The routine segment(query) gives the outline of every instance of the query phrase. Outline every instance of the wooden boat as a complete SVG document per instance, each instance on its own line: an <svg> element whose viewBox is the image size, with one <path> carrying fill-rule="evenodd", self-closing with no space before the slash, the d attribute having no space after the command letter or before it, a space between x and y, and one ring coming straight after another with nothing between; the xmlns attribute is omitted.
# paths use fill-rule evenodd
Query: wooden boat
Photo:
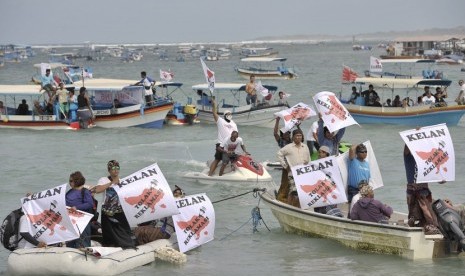
<svg viewBox="0 0 465 276"><path fill-rule="evenodd" d="M249 79L251 75L255 75L256 79L294 79L298 77L293 68L288 68L285 64L286 58L256 57L241 58L241 65L236 68L237 73L242 77L246 79Z"/></svg>
<svg viewBox="0 0 465 276"><path fill-rule="evenodd" d="M79 124L71 122L65 118L61 119L59 109L54 108L54 114L34 115L32 111L34 101L44 102L46 93L39 91L40 86L34 85L0 85L0 101L2 101L4 106L4 111L0 113L0 128L18 128L38 130L61 129L66 129L70 130L79 128ZM16 115L16 109L23 99L26 100L29 107L28 114L24 115Z"/></svg>
<svg viewBox="0 0 465 276"><path fill-rule="evenodd" d="M276 104L273 99L259 103L256 107L246 104L245 84L241 83L215 83L215 96L218 107L217 111L219 116L223 116L225 111L227 110L232 112L234 122L239 126L247 126L274 127L275 121L274 113L275 113L288 108L288 106L283 104ZM208 84L198 84L191 87L200 98L197 101L197 108L199 112L198 118L203 123L215 123L212 110L211 98ZM276 86L263 85L274 95L277 90Z"/></svg>
<svg viewBox="0 0 465 276"><path fill-rule="evenodd" d="M174 101L174 105L172 109L167 114L165 119L165 123L169 125L189 125L196 124L200 122L198 118L198 111L196 106L192 104L192 98L187 95L182 88L183 83L175 82L156 82L154 86L156 90L156 94L164 98L172 99ZM180 93L187 99L187 103L185 103L178 101Z"/></svg>
<svg viewBox="0 0 465 276"><path fill-rule="evenodd" d="M422 227L409 227L405 224L406 218L406 214L394 213L389 224L383 224L353 220L317 213L312 210L304 210L276 200L268 191L260 195L267 206L269 206L273 214L277 219L285 232L307 235L335 240L349 247L365 251L382 254L396 255L411 260L439 258L447 256L447 244L442 235L425 235Z"/></svg>
<svg viewBox="0 0 465 276"><path fill-rule="evenodd" d="M152 97L148 103L145 96L145 88L142 86L121 86L129 84L127 80L115 80L91 79L86 82L86 89L91 99L93 111L95 116L95 123L97 127L108 128L130 127L134 126L148 128L162 128L167 114L173 107L173 101L166 97ZM118 107L114 107L114 99L118 99L122 106ZM76 87L77 91L80 88Z"/></svg>
<svg viewBox="0 0 465 276"><path fill-rule="evenodd" d="M157 259L161 259L176 263L182 263L186 261L186 255L172 249L170 241L163 239L154 241L144 245L138 246L136 250L132 249L122 250L115 250L115 252L105 256L99 257L84 252L78 249L63 247L20 249L13 251L8 258L8 272L12 275L118 275L141 266L154 262Z"/></svg>

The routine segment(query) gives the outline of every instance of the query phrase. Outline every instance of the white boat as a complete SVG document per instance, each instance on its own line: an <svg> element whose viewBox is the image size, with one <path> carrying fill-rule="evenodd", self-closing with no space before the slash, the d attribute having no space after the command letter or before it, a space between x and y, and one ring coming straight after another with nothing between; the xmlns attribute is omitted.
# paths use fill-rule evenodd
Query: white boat
<svg viewBox="0 0 465 276"><path fill-rule="evenodd" d="M274 50L270 47L243 47L241 50L241 55L247 57L268 57L270 58L275 57L277 56L279 52Z"/></svg>
<svg viewBox="0 0 465 276"><path fill-rule="evenodd" d="M130 127L134 126L148 128L162 128L166 116L173 107L173 102L169 98L163 97L153 97L151 101L147 102L145 95L145 88L142 86L127 86L129 81L125 80L115 80L91 79L86 82L85 86L91 101L92 106L95 117L95 123L97 127L108 128L113 128ZM114 99L118 99L122 107L114 107ZM76 87L77 92L80 87Z"/></svg>
<svg viewBox="0 0 465 276"><path fill-rule="evenodd" d="M34 115L32 111L34 101L38 101L42 104L46 99L47 94L43 91L39 92L40 86L34 85L0 85L0 101L2 101L4 106L4 113L0 112L0 128L17 128L38 130L61 129L68 129L70 130L79 128L79 124L71 122L65 118L62 119L59 109L55 107L53 114ZM26 115L16 115L16 109L23 99L25 100L29 108Z"/></svg>
<svg viewBox="0 0 465 276"><path fill-rule="evenodd" d="M249 79L251 75L255 75L256 79L294 79L298 77L298 76L293 68L288 68L285 64L286 58L270 57L249 57L241 59L241 63L236 69L237 73L242 77L246 79Z"/></svg>
<svg viewBox="0 0 465 276"><path fill-rule="evenodd" d="M272 128L275 124L275 113L288 108L288 105L276 104L273 98L268 102L259 103L256 107L246 104L245 84L241 83L215 83L215 96L218 107L217 111L219 116L223 116L224 111L228 110L232 112L234 122L239 126L255 126ZM199 111L199 118L200 122L211 123L215 123L212 110L212 105L210 97L210 91L207 84L198 84L191 87L200 98L197 101L197 108ZM263 85L268 89L270 93L275 94L277 90L276 86Z"/></svg>
<svg viewBox="0 0 465 276"><path fill-rule="evenodd" d="M250 156L244 155L239 155L237 161L232 164L227 165L222 176L219 176L219 170L221 166L221 161L218 165L213 176L208 176L210 161L202 172L189 172L184 175L185 178L194 179L201 183L206 184L225 183L229 184L252 183L270 184L272 182L272 178L263 165L253 160Z"/></svg>
<svg viewBox="0 0 465 276"><path fill-rule="evenodd" d="M35 248L29 249L19 249L11 252L8 258L8 272L12 275L118 275L141 266L154 262L158 258L162 257L166 260L161 254L167 255L167 253L172 255L172 260L168 260L175 263L181 263L186 261L185 255L172 249L171 241L164 239L154 241L144 245L138 246L136 250L132 249L120 250L105 256L97 257L91 254L86 253L78 249L63 247Z"/></svg>
<svg viewBox="0 0 465 276"><path fill-rule="evenodd" d="M354 221L346 218L342 218L314 212L313 209L304 210L279 201L272 195L268 191L260 195L266 205L269 206L273 214L277 219L285 232L294 233L332 239L352 248L382 254L398 255L403 258L412 260L437 258L446 256L447 247L442 235L425 235L422 227L410 227L405 223L407 220L407 215L395 212L391 217L389 224L383 224L361 221Z"/></svg>

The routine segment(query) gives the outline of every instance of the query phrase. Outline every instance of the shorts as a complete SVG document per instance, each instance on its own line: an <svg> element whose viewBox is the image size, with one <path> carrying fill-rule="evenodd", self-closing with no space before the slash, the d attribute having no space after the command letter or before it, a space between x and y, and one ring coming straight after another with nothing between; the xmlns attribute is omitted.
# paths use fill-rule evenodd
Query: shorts
<svg viewBox="0 0 465 276"><path fill-rule="evenodd" d="M222 160L222 158L223 152L222 152L217 149L220 144L221 143L217 143L215 146L215 154L214 156L215 160L219 160L218 161Z"/></svg>

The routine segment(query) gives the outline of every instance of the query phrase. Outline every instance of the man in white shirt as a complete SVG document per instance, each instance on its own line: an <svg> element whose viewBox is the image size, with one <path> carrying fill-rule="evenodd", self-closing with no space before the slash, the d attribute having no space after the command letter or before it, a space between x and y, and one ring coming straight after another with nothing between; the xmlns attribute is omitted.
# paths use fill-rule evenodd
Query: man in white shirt
<svg viewBox="0 0 465 276"><path fill-rule="evenodd" d="M231 136L221 143L220 142L219 148L218 150L222 152L222 165L220 169L219 176L223 176L224 170L229 161L233 161L235 156L237 156L237 151L239 144L242 149L242 150L245 154L249 154L248 153L245 148L245 146L243 142L243 139L239 136L237 131L232 131Z"/></svg>
<svg viewBox="0 0 465 276"><path fill-rule="evenodd" d="M215 122L216 122L218 131L217 142L215 146L215 158L211 164L210 169L208 175L212 176L214 173L220 160L222 160L222 152L218 150L218 145L225 140L230 137L233 131L238 131L237 126L232 119L232 115L231 111L227 110L224 111L224 118L220 117L217 112L217 106L216 102L214 98L212 98L212 110Z"/></svg>
<svg viewBox="0 0 465 276"><path fill-rule="evenodd" d="M465 103L465 85L464 80L459 80L458 85L459 83L460 89L460 91L458 96L455 101L460 105L464 105Z"/></svg>
<svg viewBox="0 0 465 276"><path fill-rule="evenodd" d="M314 151L314 147L317 151L319 147L319 146L317 138L318 122L318 120L317 120L313 122L306 136L307 140L307 145L309 149L310 153L310 155L312 155Z"/></svg>
<svg viewBox="0 0 465 276"><path fill-rule="evenodd" d="M424 89L425 92L423 97L422 100L423 104L426 105L431 105L435 103L435 98L431 93L429 89L429 86L425 86Z"/></svg>

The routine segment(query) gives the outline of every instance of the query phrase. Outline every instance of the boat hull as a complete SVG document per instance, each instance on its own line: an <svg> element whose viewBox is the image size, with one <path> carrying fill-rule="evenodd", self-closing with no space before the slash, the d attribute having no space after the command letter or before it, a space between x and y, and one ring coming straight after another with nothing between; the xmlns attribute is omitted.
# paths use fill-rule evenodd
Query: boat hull
<svg viewBox="0 0 465 276"><path fill-rule="evenodd" d="M283 73L279 71L256 71L239 68L238 67L237 71L241 77L245 79L249 79L251 75L254 75L256 79L296 79L297 75L291 72L285 73Z"/></svg>
<svg viewBox="0 0 465 276"><path fill-rule="evenodd" d="M171 243L167 240L157 240L144 245L138 246L137 250L131 249L124 250L102 257L96 257L73 248L61 247L22 249L11 252L8 258L8 272L13 275L117 275L127 271L155 261L155 250L164 247L170 247Z"/></svg>
<svg viewBox="0 0 465 276"><path fill-rule="evenodd" d="M170 103L165 105L153 107L149 107L144 109L142 115L140 108L126 112L123 112L115 114L101 114L97 113L95 123L97 127L106 128L115 128L130 127L157 128L162 128L167 114L173 108L173 104Z"/></svg>
<svg viewBox="0 0 465 276"><path fill-rule="evenodd" d="M465 113L465 105L459 105L443 107L437 107L431 108L428 106L417 106L405 108L389 107L371 107L345 104L345 106L355 120L360 124L392 124L403 125L424 126L445 123L449 126L456 126L459 122Z"/></svg>
<svg viewBox="0 0 465 276"><path fill-rule="evenodd" d="M275 118L274 113L281 111L288 108L287 106L283 105L277 106L268 106L261 108L261 107L252 110L251 105L244 109L235 111L232 112L233 119L236 124L240 126L256 126L269 128L273 128L275 124ZM198 117L202 123L210 123L215 124L214 118L213 114L211 110L204 109L200 109ZM218 112L222 112L222 109Z"/></svg>
<svg viewBox="0 0 465 276"><path fill-rule="evenodd" d="M42 116L35 116L35 117L28 115L11 115L7 116L3 115L0 115L0 128L20 129L43 130L55 130L53 129L62 130L75 130L79 128L79 125L73 124L68 124L67 122L60 120L59 121L55 120L55 116L50 115Z"/></svg>
<svg viewBox="0 0 465 276"><path fill-rule="evenodd" d="M442 235L425 236L422 227L412 227L390 224L382 224L359 221L353 221L346 218L342 218L316 213L311 210L303 210L281 202L268 193L265 193L260 196L270 208L273 214L286 232L326 238L335 240L349 247L360 250L383 254L396 255L410 260L425 259L430 259L436 257L443 257L444 247L442 241Z"/></svg>

